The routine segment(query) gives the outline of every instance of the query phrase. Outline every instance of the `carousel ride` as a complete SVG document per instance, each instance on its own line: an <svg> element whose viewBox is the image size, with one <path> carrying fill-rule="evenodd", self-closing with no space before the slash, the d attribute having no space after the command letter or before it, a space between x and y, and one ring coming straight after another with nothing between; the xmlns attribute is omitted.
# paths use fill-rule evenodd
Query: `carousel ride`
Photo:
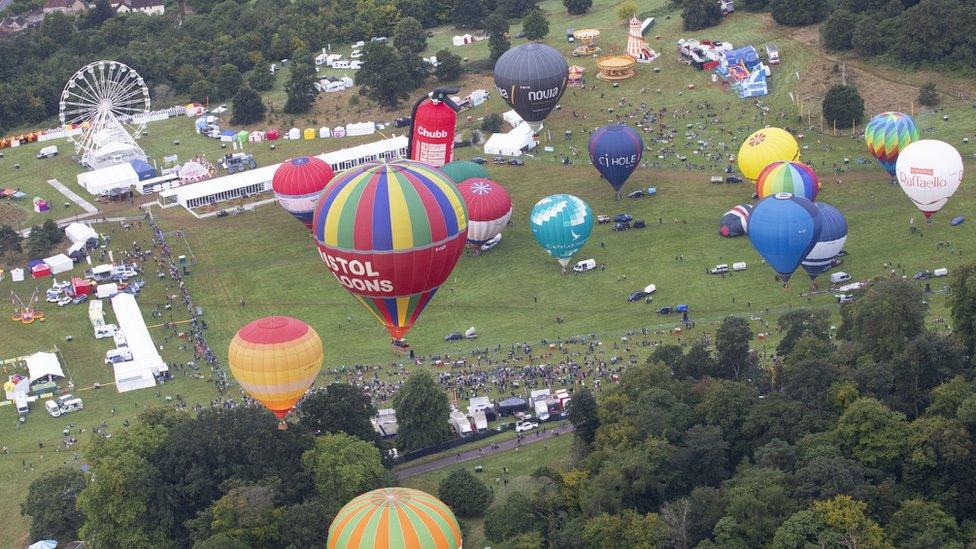
<svg viewBox="0 0 976 549"><path fill-rule="evenodd" d="M24 324L30 324L37 320L44 322L44 313L35 309L33 304L37 302L38 294L38 290L36 287L26 305L19 297L16 293L11 290L12 301L15 306L15 311L10 317L12 321Z"/></svg>
<svg viewBox="0 0 976 549"><path fill-rule="evenodd" d="M581 29L573 32L573 37L580 45L573 50L572 55L578 57L590 56L599 53L602 49L594 44L595 40L599 37L600 31L596 29Z"/></svg>
<svg viewBox="0 0 976 549"><path fill-rule="evenodd" d="M598 78L602 80L613 81L625 80L633 77L637 74L634 70L636 63L635 58L629 55L615 53L597 58Z"/></svg>

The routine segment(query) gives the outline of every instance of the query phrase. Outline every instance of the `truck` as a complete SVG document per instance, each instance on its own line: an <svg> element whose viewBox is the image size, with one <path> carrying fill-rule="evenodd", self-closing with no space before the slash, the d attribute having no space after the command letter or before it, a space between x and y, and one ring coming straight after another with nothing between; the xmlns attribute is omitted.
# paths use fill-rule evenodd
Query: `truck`
<svg viewBox="0 0 976 549"><path fill-rule="evenodd" d="M131 351L128 347L113 348L106 352L105 357L105 364L110 365L122 362L131 361L133 357Z"/></svg>
<svg viewBox="0 0 976 549"><path fill-rule="evenodd" d="M232 153L221 158L220 163L221 167L229 174L235 174L250 169L255 169L257 165L252 155L247 153Z"/></svg>
<svg viewBox="0 0 976 549"><path fill-rule="evenodd" d="M767 57L767 62L771 65L775 65L780 63L780 59L777 47L773 44L766 44L765 49Z"/></svg>
<svg viewBox="0 0 976 549"><path fill-rule="evenodd" d="M54 145L44 147L37 153L36 158L41 159L51 158L58 155L58 146Z"/></svg>

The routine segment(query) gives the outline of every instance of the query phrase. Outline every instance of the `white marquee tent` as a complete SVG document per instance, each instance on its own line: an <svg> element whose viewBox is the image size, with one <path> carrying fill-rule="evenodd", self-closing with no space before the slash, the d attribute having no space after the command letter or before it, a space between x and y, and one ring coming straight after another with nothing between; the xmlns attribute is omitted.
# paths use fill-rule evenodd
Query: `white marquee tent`
<svg viewBox="0 0 976 549"><path fill-rule="evenodd" d="M139 182L139 177L130 163L126 162L87 172L78 174L77 179L78 184L92 194L97 196L116 188L127 188Z"/></svg>
<svg viewBox="0 0 976 549"><path fill-rule="evenodd" d="M67 272L73 269L74 264L70 257L64 254L57 254L57 255L46 258L42 261L50 268L52 275L56 275L62 273Z"/></svg>
<svg viewBox="0 0 976 549"><path fill-rule="evenodd" d="M56 377L63 378L64 374L63 370L57 357L54 353L46 352L38 352L26 357L25 361L27 365L29 376L31 383L43 379L49 381Z"/></svg>
<svg viewBox="0 0 976 549"><path fill-rule="evenodd" d="M512 156L521 156L524 150L535 148L536 143L534 138L532 129L527 124L523 123L506 133L496 133L491 135L484 145L484 154Z"/></svg>
<svg viewBox="0 0 976 549"><path fill-rule="evenodd" d="M114 364L117 391L122 392L148 387L155 385L155 376L168 371L168 367L161 357L149 333L138 304L132 294L120 293L111 299L118 326L122 332L132 355L132 360Z"/></svg>
<svg viewBox="0 0 976 549"><path fill-rule="evenodd" d="M64 231L66 236L72 243L76 244L80 243L84 244L89 240L93 238L98 239L98 233L91 227L82 223L74 222L65 227Z"/></svg>

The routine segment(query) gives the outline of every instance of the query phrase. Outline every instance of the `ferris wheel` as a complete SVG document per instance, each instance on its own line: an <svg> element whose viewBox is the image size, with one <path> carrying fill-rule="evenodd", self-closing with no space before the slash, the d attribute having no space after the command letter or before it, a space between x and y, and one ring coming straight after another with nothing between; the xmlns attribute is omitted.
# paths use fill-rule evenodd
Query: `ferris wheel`
<svg viewBox="0 0 976 549"><path fill-rule="evenodd" d="M141 76L131 67L116 61L103 60L88 64L76 72L68 81L61 95L59 109L60 123L67 128L82 127L81 134L69 134L68 140L73 143L82 163L91 166L96 151L108 144L139 149L135 142L141 135L145 127L150 106L149 90Z"/></svg>

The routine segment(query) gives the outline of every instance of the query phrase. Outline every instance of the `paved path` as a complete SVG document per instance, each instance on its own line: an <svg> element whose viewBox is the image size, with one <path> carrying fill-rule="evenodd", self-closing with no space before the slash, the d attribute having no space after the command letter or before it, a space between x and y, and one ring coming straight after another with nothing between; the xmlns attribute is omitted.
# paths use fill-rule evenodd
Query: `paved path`
<svg viewBox="0 0 976 549"><path fill-rule="evenodd" d="M82 198L56 179L47 180L47 183L56 189L68 198L77 204L89 214L98 213L98 208Z"/></svg>
<svg viewBox="0 0 976 549"><path fill-rule="evenodd" d="M547 429L544 433L537 430L526 434L522 439L521 443L515 438L510 439L497 443L498 449L491 449L491 441L480 447L462 452L459 459L456 453L431 461L414 466L404 468L397 471L398 478L402 479L452 466L459 463L499 453L503 451L512 450L518 446L548 440L556 434L563 435L573 432L573 426L570 422L555 428Z"/></svg>

